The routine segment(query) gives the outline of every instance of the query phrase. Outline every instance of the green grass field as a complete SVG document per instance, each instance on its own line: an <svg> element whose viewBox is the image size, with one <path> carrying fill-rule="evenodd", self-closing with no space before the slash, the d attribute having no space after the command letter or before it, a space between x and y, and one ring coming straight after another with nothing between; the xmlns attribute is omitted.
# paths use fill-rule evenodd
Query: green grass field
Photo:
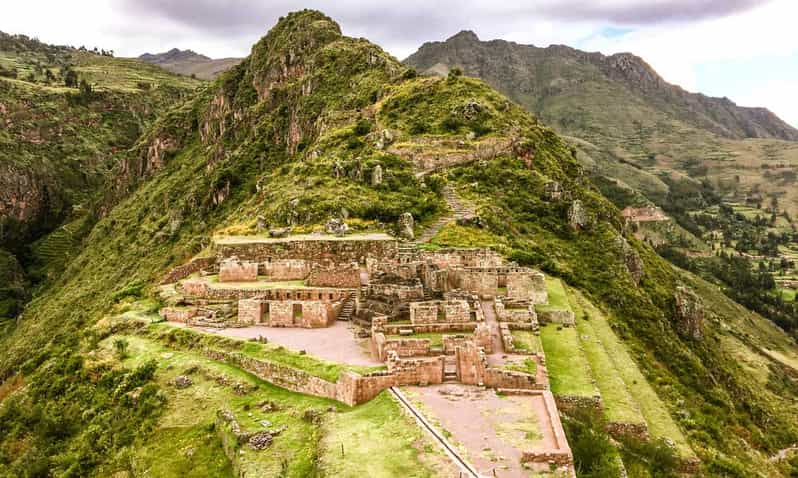
<svg viewBox="0 0 798 478"><path fill-rule="evenodd" d="M590 319L586 321L580 317L578 321L579 334L585 334L598 340L603 348L607 357L614 363L614 370L620 380L615 383L625 383L629 395L636 403L640 412L648 425L650 435L659 438L667 438L673 441L681 457L691 457L696 456L682 432L671 416L667 408L645 378L623 344L615 334L603 314L582 297L578 303L588 314ZM607 401L604 405L610 407L612 414L631 417L635 414L623 392L613 391L609 397L601 397ZM608 387L613 379L608 376L597 378L598 383ZM600 351L593 350L594 365L600 365Z"/></svg>
<svg viewBox="0 0 798 478"><path fill-rule="evenodd" d="M556 324L547 324L541 327L541 333L540 337L546 358L546 363L552 392L557 395L588 397L599 395L593 379L590 365L581 347L576 327L561 327Z"/></svg>
<svg viewBox="0 0 798 478"><path fill-rule="evenodd" d="M513 339L513 344L514 348L521 351L538 352L542 352L543 348L541 342L540 336L530 331L520 330L513 330L511 332Z"/></svg>
<svg viewBox="0 0 798 478"><path fill-rule="evenodd" d="M155 341L136 336L112 336L102 342L99 355L92 358L116 366L135 367L154 359L157 363L157 381L168 397L166 408L158 422L151 438L139 444L134 454L133 465L137 472L148 476L171 477L230 477L233 470L212 427L217 409L231 410L243 428L252 431L263 430L266 420L270 429L286 426L269 448L257 452L244 445L239 449L241 469L247 476L279 476L302 477L317 473L319 465L332 474L326 476L356 476L354 467L368 462L370 476L402 476L425 477L437 476L430 464L421 461L422 455L437 456L438 449L430 445L415 424L402 414L397 404L385 394L357 407L348 407L331 400L294 393L269 384L235 367L210 360L196 353L168 348ZM184 390L170 385L178 374L189 376L194 384ZM127 341L127 356L120 362L113 343L119 339ZM304 413L312 409L322 417L321 424L304 419ZM243 394L236 391L229 383L243 383L250 392ZM340 460L340 441L345 442L347 460ZM269 412L260 405L267 402L277 405L275 410Z"/></svg>
<svg viewBox="0 0 798 478"><path fill-rule="evenodd" d="M535 308L542 311L551 310L571 310L571 306L569 302L567 294L563 285L560 279L546 276L545 280L548 294L548 303L544 305L539 305Z"/></svg>
<svg viewBox="0 0 798 478"><path fill-rule="evenodd" d="M609 422L630 423L645 423L645 419L640 411L639 406L631 395L627 386L618 371L614 361L595 332L593 325L596 320L604 320L597 317L593 309L590 310L591 319L586 321L582 318L587 306L585 299L579 294L574 292L571 296L571 302L578 317L576 327L582 347L589 363L598 388L601 394L606 418Z"/></svg>

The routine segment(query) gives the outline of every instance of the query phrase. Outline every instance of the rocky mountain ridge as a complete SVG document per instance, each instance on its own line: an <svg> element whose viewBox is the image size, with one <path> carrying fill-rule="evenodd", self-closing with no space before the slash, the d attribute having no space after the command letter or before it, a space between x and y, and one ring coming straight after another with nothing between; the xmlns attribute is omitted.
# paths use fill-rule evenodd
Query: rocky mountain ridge
<svg viewBox="0 0 798 478"><path fill-rule="evenodd" d="M668 83L641 58L630 53L620 53L607 56L596 52L588 53L563 45L554 45L544 48L501 40L481 41L473 31L463 31L442 42L427 42L403 62L422 71L436 72L436 66L461 67L466 74L483 78L510 96L533 95L544 98L567 91L569 82L579 82L581 75L576 74L569 61L584 66L590 65L598 69L591 72L621 84L630 91L645 95L643 99L686 122L728 138L770 138L797 141L798 131L765 108L740 107L727 98L716 98L688 92L677 86ZM552 78L540 73L540 69L553 62L558 62L559 78ZM551 84L545 80L557 80Z"/></svg>
<svg viewBox="0 0 798 478"><path fill-rule="evenodd" d="M221 73L231 68L242 60L241 58L231 58L213 59L207 56L197 53L190 49L184 50L174 48L166 52L154 54L149 53L145 53L136 58L147 63L157 65L171 72L183 75L189 76L193 75L197 78L207 80L213 79Z"/></svg>

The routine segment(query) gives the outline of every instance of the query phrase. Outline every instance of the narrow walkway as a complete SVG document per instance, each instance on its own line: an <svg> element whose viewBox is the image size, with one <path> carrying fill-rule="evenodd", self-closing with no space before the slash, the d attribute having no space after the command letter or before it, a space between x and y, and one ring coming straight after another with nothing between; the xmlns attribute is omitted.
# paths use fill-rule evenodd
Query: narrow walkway
<svg viewBox="0 0 798 478"><path fill-rule="evenodd" d="M500 355L505 352L498 322L496 318L494 305L492 301L487 301L481 300L480 302L486 324L489 326L493 337L493 355Z"/></svg>
<svg viewBox="0 0 798 478"><path fill-rule="evenodd" d="M463 201L449 184L444 185L443 194L450 211L440 218L415 239L412 243L419 244L428 242L446 225L461 219L471 218L476 216L474 208Z"/></svg>
<svg viewBox="0 0 798 478"><path fill-rule="evenodd" d="M420 427L429 433L441 446L446 454L461 471L461 478L464 471L466 477L477 478L481 478L479 472L461 456L445 437L436 430L423 415L404 395L397 387L391 387L389 390L394 397L414 418L419 423Z"/></svg>

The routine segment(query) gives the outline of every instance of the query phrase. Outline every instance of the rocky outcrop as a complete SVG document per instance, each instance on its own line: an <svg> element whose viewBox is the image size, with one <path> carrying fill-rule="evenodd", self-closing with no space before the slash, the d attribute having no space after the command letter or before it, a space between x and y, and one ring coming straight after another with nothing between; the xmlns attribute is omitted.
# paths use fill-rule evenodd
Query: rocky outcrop
<svg viewBox="0 0 798 478"><path fill-rule="evenodd" d="M414 219L411 213L403 213L399 218L397 226L398 228L398 236L404 239L410 240L414 239Z"/></svg>
<svg viewBox="0 0 798 478"><path fill-rule="evenodd" d="M619 250L619 255L635 285L639 285L640 282L644 275L644 268L642 259L638 253L628 242L624 237L619 235L616 239L616 245Z"/></svg>
<svg viewBox="0 0 798 478"><path fill-rule="evenodd" d="M567 220L572 229L577 231L589 228L589 219L588 214L581 200L574 200L570 207L567 214Z"/></svg>
<svg viewBox="0 0 798 478"><path fill-rule="evenodd" d="M674 316L679 333L686 337L698 340L704 339L704 323L705 313L703 303L700 298L693 290L683 286L678 286L674 294L675 304Z"/></svg>

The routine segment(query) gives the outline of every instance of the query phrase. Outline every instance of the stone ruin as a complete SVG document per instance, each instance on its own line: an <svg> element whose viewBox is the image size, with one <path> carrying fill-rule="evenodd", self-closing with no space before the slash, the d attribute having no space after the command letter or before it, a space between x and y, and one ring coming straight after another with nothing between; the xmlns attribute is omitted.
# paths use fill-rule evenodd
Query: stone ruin
<svg viewBox="0 0 798 478"><path fill-rule="evenodd" d="M160 311L166 320L207 327L245 327L257 325L271 327L326 328L341 320L350 320L359 336L370 337L373 356L387 364L388 374L375 381L383 384L440 383L449 380L507 388L539 388L538 378L488 366L481 357L502 349L502 339L486 321L483 305L491 308L502 323L529 330L537 330L538 325L534 305L548 302L543 273L507 262L496 252L487 248L427 251L404 247L400 250L397 239L383 234L341 235L337 221L328 235L300 235L280 237L243 237L217 238L213 245L214 257L197 259L175 269L167 276L172 282L168 306ZM426 333L441 334L440 343L413 335Z"/></svg>

